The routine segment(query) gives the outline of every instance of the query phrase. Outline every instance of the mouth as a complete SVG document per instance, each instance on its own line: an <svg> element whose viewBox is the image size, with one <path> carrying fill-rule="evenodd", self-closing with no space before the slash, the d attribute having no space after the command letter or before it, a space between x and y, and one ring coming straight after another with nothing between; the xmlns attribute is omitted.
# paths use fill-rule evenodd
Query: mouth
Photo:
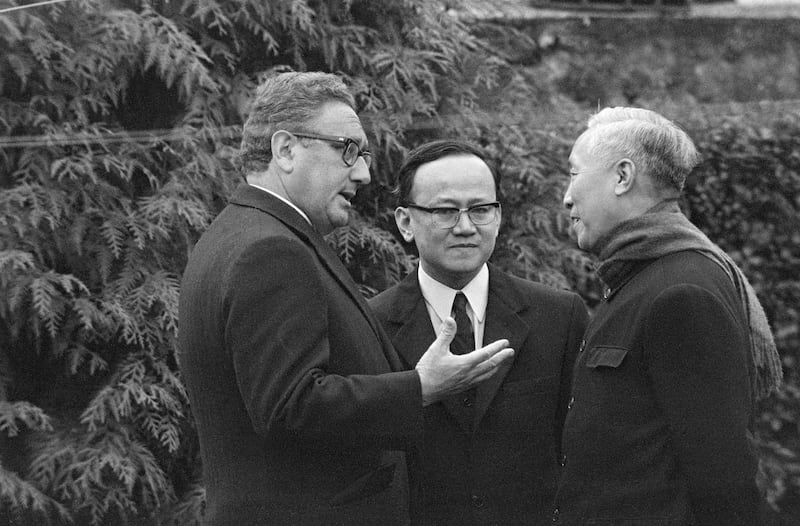
<svg viewBox="0 0 800 526"><path fill-rule="evenodd" d="M579 221L580 223L580 218L576 216L570 216L571 224L574 228L576 226Z"/></svg>
<svg viewBox="0 0 800 526"><path fill-rule="evenodd" d="M461 243L459 244L455 244L450 246L450 248L457 248L455 249L462 248L477 248L478 246L477 244L469 243Z"/></svg>
<svg viewBox="0 0 800 526"><path fill-rule="evenodd" d="M352 191L344 191L339 193L339 195L343 197L348 204L350 204L353 198L355 197L356 193Z"/></svg>

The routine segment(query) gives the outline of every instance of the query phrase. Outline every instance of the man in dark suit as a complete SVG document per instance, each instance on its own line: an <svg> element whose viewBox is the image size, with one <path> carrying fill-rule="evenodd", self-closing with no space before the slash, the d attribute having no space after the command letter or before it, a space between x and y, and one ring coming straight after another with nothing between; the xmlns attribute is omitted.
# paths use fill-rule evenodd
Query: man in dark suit
<svg viewBox="0 0 800 526"><path fill-rule="evenodd" d="M467 352L503 334L515 349L515 360L492 378L467 391L425 408L424 438L419 454L410 465L412 484L412 523L422 525L434 525L544 524L549 521L557 478L560 434L569 399L571 370L587 319L585 306L576 294L556 290L509 275L486 263L493 251L500 224L500 206L497 200L498 176L475 146L459 141L437 141L420 146L409 154L399 172L399 206L395 212L396 223L405 240L416 244L420 261L416 273L369 301L409 370L420 360L420 351L433 340L441 321L453 312L459 329L451 348Z"/></svg>
<svg viewBox="0 0 800 526"><path fill-rule="evenodd" d="M767 321L752 288L734 262L683 216L677 204L686 177L699 159L689 135L655 112L636 108L607 108L590 119L588 129L577 139L570 156L571 177L564 197L579 247L599 256L598 274L607 288L588 328L575 369L573 384L574 402L568 414L563 435L564 465L552 521L557 524L639 526L754 526L759 524L759 496L756 484L757 461L747 436L755 400L775 387L780 379L780 365Z"/></svg>
<svg viewBox="0 0 800 526"><path fill-rule="evenodd" d="M360 185L370 182L367 142L350 94L339 78L324 73L285 73L267 80L258 91L243 132L242 161L247 183L241 186L192 251L183 278L180 301L180 364L198 429L207 502L206 520L213 525L392 525L409 523L404 458L397 450L407 447L421 435L423 407L490 377L513 353L504 339L478 351L474 357L452 355L447 348L456 326L450 318L415 370L403 371L402 363L348 273L321 236L348 222L352 199Z"/></svg>

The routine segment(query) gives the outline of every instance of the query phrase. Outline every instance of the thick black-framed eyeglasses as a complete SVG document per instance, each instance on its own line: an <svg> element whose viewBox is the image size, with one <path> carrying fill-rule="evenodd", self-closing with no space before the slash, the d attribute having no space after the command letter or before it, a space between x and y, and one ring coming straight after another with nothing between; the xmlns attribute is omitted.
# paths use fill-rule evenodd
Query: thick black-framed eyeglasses
<svg viewBox="0 0 800 526"><path fill-rule="evenodd" d="M496 220L498 215L497 212L501 207L500 202L479 203L465 208L447 207L426 207L411 203L406 203L406 207L422 211L430 214L434 226L445 229L453 228L459 221L462 213L466 212L471 222L476 225L480 226L489 224Z"/></svg>
<svg viewBox="0 0 800 526"><path fill-rule="evenodd" d="M363 158L368 168L371 166L371 153L367 150L362 150L357 141L348 137L321 135L319 134L291 132L295 136L309 139L325 141L339 144L343 146L342 160L348 167L352 167L356 162L359 156Z"/></svg>

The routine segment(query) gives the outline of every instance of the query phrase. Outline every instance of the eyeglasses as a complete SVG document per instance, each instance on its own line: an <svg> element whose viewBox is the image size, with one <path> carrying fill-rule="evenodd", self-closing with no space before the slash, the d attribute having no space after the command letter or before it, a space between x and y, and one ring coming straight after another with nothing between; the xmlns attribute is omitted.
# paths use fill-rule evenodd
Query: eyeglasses
<svg viewBox="0 0 800 526"><path fill-rule="evenodd" d="M486 225L491 223L497 219L497 212L501 206L499 202L491 202L489 203L481 203L464 208L448 207L436 207L430 208L411 203L406 204L405 207L416 209L430 214L434 226L444 229L453 228L459 221L462 213L466 212L471 222L476 225Z"/></svg>
<svg viewBox="0 0 800 526"><path fill-rule="evenodd" d="M343 137L304 133L290 132L295 136L303 138L318 140L336 143L343 145L342 161L349 167L352 167L356 162L359 156L363 158L368 168L371 166L371 153L367 150L362 150L357 141L348 137Z"/></svg>

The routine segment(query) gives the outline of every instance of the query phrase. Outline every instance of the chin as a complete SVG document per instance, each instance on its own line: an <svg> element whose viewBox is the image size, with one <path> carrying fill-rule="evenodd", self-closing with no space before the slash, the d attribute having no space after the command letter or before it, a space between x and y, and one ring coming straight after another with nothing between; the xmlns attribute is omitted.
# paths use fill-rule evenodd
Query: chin
<svg viewBox="0 0 800 526"><path fill-rule="evenodd" d="M466 264L455 267L449 268L448 270L451 274L463 277L467 276L471 277L475 275L480 269L483 264L482 262L470 262L470 264Z"/></svg>
<svg viewBox="0 0 800 526"><path fill-rule="evenodd" d="M330 222L331 222L333 228L338 228L343 227L348 225L350 221L350 215L347 213L345 213L332 218L331 218Z"/></svg>

